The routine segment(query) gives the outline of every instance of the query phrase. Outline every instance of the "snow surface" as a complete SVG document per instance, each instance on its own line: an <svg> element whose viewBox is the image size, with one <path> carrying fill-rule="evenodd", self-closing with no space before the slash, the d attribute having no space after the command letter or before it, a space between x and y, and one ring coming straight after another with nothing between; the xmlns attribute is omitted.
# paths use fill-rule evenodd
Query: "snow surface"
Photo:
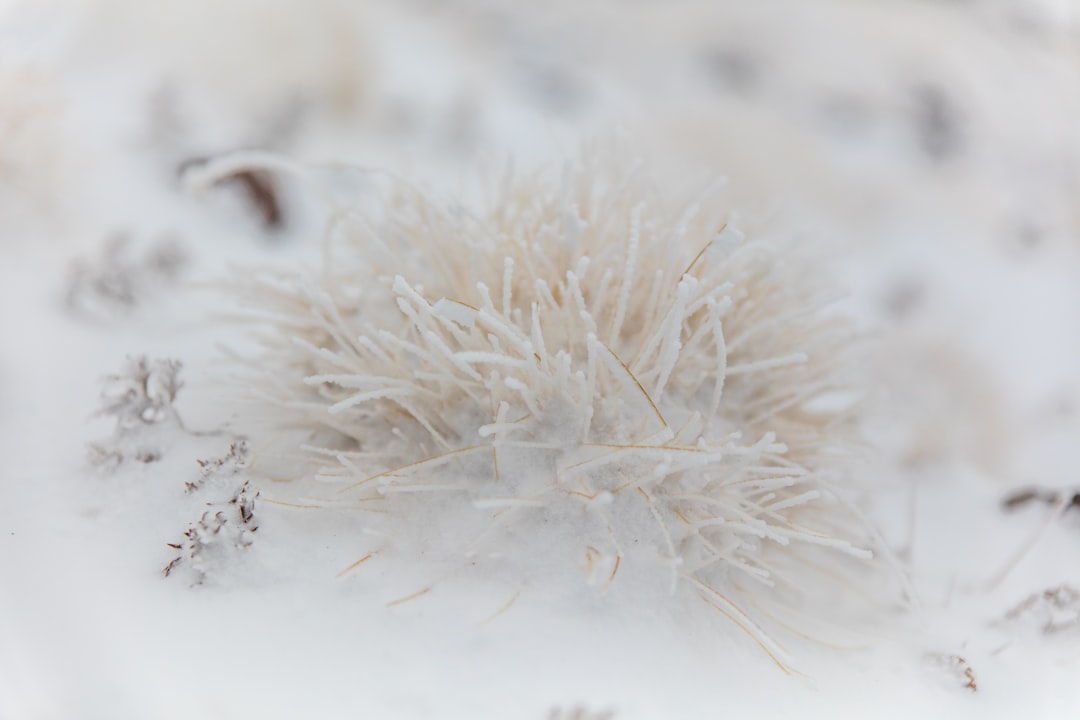
<svg viewBox="0 0 1080 720"><path fill-rule="evenodd" d="M1075 456L1080 425L1080 11L1067 0L671 2L588 3L264 1L13 0L0 4L0 555L0 718L532 718L899 717L1075 717L1080 714L1080 628L1073 608L1053 609L1043 592L1080 583L1080 512L1035 501L1006 514L1001 501L1019 487L1078 488ZM287 496L272 480L261 485L250 546L216 556L204 582L184 564L162 577L191 523L238 492L229 475L187 492L203 475L196 461L223 457L248 420L225 409L220 347L246 343L210 284L254 266L316 265L329 210L322 195L363 198L363 174L326 168L327 162L383 168L447 193L466 193L478 173L499 171L508 155L523 169L575 154L581 140L621 133L667 173L722 173L744 229L814 242L849 295L843 304L866 330L869 448L860 471L878 487L868 509L909 573L918 601L839 628L797 622L812 638L784 637L798 674L785 675L733 624L686 601L661 602L449 579L397 605L432 582L428 568L369 561L341 575L367 548L353 509L301 509L272 502ZM133 442L162 456L157 462L92 466L86 444L110 442L112 423L96 415L102 379L138 355L182 360L184 384L175 406L191 435L163 420ZM277 174L286 225L268 228L235 183L189 193L176 172L185 161L258 146L320 166L298 175ZM170 237L187 258L165 273L152 260ZM122 275L72 288L78 264L89 273L121 267ZM122 262L105 252L117 234L130 238ZM251 433L253 459L275 452Z"/></svg>

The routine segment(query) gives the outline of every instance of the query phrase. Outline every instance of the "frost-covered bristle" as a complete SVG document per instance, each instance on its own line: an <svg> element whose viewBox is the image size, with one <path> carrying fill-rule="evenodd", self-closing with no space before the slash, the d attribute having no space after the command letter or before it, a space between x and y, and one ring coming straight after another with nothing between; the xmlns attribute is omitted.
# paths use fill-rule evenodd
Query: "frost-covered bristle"
<svg viewBox="0 0 1080 720"><path fill-rule="evenodd" d="M850 417L820 400L844 386L837 374L845 365L845 326L823 311L823 291L803 264L739 233L708 189L673 206L639 171L622 173L594 167L565 172L558 183L535 179L507 182L493 205L481 212L439 205L415 190L396 188L379 211L336 240L321 275L262 278L242 290L265 319L258 394L283 424L310 432L311 481L305 492L367 500L382 512L362 517L365 527L377 527L391 549L432 557L509 564L526 577L539 559L607 589L626 575L656 575L669 591L692 590L757 637L756 625L737 605L757 593L791 594L811 566L805 553L823 550L866 559L869 532L835 490L846 475L842 458Z"/></svg>

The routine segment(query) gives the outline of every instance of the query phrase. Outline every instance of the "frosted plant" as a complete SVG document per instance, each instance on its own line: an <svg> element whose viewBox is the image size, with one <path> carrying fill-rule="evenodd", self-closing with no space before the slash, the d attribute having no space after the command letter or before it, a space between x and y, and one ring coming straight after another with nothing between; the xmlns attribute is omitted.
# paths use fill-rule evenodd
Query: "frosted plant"
<svg viewBox="0 0 1080 720"><path fill-rule="evenodd" d="M210 507L186 531L181 542L168 545L179 553L163 569L163 574L168 578L181 564L187 567L193 585L203 584L209 575L228 565L236 551L249 547L258 528L255 518L255 507L259 492L245 479L231 498L224 502L207 503Z"/></svg>
<svg viewBox="0 0 1080 720"><path fill-rule="evenodd" d="M161 287L175 283L188 259L182 245L170 238L161 238L155 241L139 256L135 255L127 236L120 234L108 239L99 258L94 259L80 258L73 263L69 271L66 295L66 302L69 309L78 314L107 319L132 311L144 300L160 292Z"/></svg>
<svg viewBox="0 0 1080 720"><path fill-rule="evenodd" d="M191 493L207 485L219 486L241 475L250 466L250 451L246 440L240 439L230 444L227 454L222 457L211 460L200 460L196 461L200 471L200 477L193 482L185 482L186 492Z"/></svg>
<svg viewBox="0 0 1080 720"><path fill-rule="evenodd" d="M106 378L101 395L102 406L98 413L116 418L118 434L140 426L157 424L169 420L179 421L173 405L182 383L179 378L181 362L170 359L149 360L145 355L128 359L124 372Z"/></svg>
<svg viewBox="0 0 1080 720"><path fill-rule="evenodd" d="M226 572L239 550L249 548L258 527L255 517L256 501L260 493L248 473L251 456L246 440L238 439L231 442L226 453L218 458L196 461L200 477L193 481L185 482L185 493L196 497L204 508L197 521L190 524L181 541L168 545L178 553L162 570L167 578L182 564L193 586L203 584L209 576Z"/></svg>
<svg viewBox="0 0 1080 720"><path fill-rule="evenodd" d="M1006 614L1004 620L1008 623L1037 627L1044 635L1051 635L1080 627L1080 591L1068 585L1061 585L1030 596Z"/></svg>
<svg viewBox="0 0 1080 720"><path fill-rule="evenodd" d="M98 415L115 418L115 427L112 437L107 440L89 445L89 461L96 466L114 469L130 457L144 463L157 462L161 457L161 434L152 431L160 427L166 433L175 428L183 428L183 424L173 405L177 395L183 384L180 379L181 362L171 359L149 359L145 356L128 358L123 372L106 377L103 381Z"/></svg>
<svg viewBox="0 0 1080 720"><path fill-rule="evenodd" d="M258 410L306 436L301 448L311 463L299 492L352 502L378 512L358 514L358 523L385 544L376 551L525 575L525 580L579 573L600 592L624 583L637 594L655 577L666 593L690 590L750 634L776 659L784 653L752 616L753 610L802 604L806 586L870 558L871 533L847 496L851 404L839 401L851 334L795 248L748 240L732 226L711 187L670 199L639 169L613 170L600 165L566 169L559 180L506 178L488 209L475 213L458 204L440 205L418 191L393 182L377 211L356 214L330 231L322 273L268 275L240 282L247 305L263 320L258 338L265 350L248 359Z"/></svg>

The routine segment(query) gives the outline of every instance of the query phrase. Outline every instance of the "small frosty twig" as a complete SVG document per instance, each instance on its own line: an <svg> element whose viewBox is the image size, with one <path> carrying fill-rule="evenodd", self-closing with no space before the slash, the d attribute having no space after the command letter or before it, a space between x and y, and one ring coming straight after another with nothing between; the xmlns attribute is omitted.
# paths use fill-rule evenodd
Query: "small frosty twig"
<svg viewBox="0 0 1080 720"><path fill-rule="evenodd" d="M187 262L187 256L178 242L168 238L157 241L140 256L136 255L127 236L117 235L108 240L101 256L95 260L81 259L74 262L69 272L66 296L67 307L76 313L108 317L131 312L141 301L159 291L161 284L174 282Z"/></svg>
<svg viewBox="0 0 1080 720"><path fill-rule="evenodd" d="M123 372L105 378L102 387L100 405L96 415L110 417L116 421L113 436L108 440L90 444L88 448L88 462L96 467L115 469L130 457L144 463L156 462L162 457L155 441L157 433L149 432L155 428L174 427L183 430L183 424L174 407L177 395L183 384L180 379L181 362L171 359L148 359L145 355L128 358Z"/></svg>
<svg viewBox="0 0 1080 720"><path fill-rule="evenodd" d="M192 585L202 585L210 573L225 563L234 552L249 547L258 528L255 518L256 499L260 493L246 479L233 496L224 503L210 503L210 509L204 511L198 520L190 526L179 543L168 543L179 554L163 568L164 577L169 577L182 564L187 564L193 575Z"/></svg>
<svg viewBox="0 0 1080 720"><path fill-rule="evenodd" d="M1080 510L1080 490L1066 489L1047 489L1032 487L1018 490L1005 497L1002 501L1002 508L1008 511L1013 511L1035 502L1053 507L1063 506L1065 510L1074 509Z"/></svg>
<svg viewBox="0 0 1080 720"><path fill-rule="evenodd" d="M1066 493L1056 493L1049 497L1052 512L1046 519L1015 552L996 574L990 579L986 585L987 590L997 587L1031 551L1047 533L1055 521L1059 519L1072 505L1073 499ZM1039 496L1028 491L1023 491L1012 498L1008 498L1003 504L1008 509L1014 508L1021 504L1034 500Z"/></svg>
<svg viewBox="0 0 1080 720"><path fill-rule="evenodd" d="M197 431L187 428L175 406L176 399L183 386L180 376L183 363L174 359L153 359L140 355L127 358L123 371L103 378L99 408L94 415L114 418L115 427L111 438L89 445L89 460L92 465L115 469L130 457L146 463L161 459L160 446L170 432L180 432L192 437L208 437L225 435L224 430ZM188 484L196 486L212 475L235 473L246 466L247 446L242 438L236 438L229 455L218 461L207 461L203 468L203 479Z"/></svg>
<svg viewBox="0 0 1080 720"><path fill-rule="evenodd" d="M117 434L121 434L135 428L159 424L168 421L180 422L173 404L183 383L179 379L182 363L172 359L148 359L145 355L128 359L124 371L106 378L101 393L101 406L97 414L115 418Z"/></svg>
<svg viewBox="0 0 1080 720"><path fill-rule="evenodd" d="M197 480L186 482L186 493L215 493L219 499L206 502L207 507L198 520L190 525L180 542L167 544L179 553L162 570L167 578L180 565L186 563L192 571L192 584L202 584L210 573L215 571L225 564L234 552L249 547L258 528L255 516L259 492L247 475L250 462L250 453L246 440L241 438L231 443L226 454L219 458L197 461L200 476Z"/></svg>
<svg viewBox="0 0 1080 720"><path fill-rule="evenodd" d="M259 495L259 491L251 487L250 481L245 480L239 491L228 503L236 506L241 524L245 527L248 532L253 532L259 528L254 523L255 500Z"/></svg>
<svg viewBox="0 0 1080 720"><path fill-rule="evenodd" d="M200 186L200 190L211 184L230 184L241 190L247 203L258 216L264 228L269 231L280 230L285 224L285 213L275 177L270 171L244 167L240 167L217 176L213 175L212 170L215 166L212 159L202 158L193 158L180 165L179 172L181 178L187 178L187 182Z"/></svg>
<svg viewBox="0 0 1080 720"><path fill-rule="evenodd" d="M200 488L209 481L236 476L248 467L250 462L250 451L246 440L240 439L230 444L228 452L225 456L211 460L197 460L201 477L193 481L185 482L186 492L190 493Z"/></svg>
<svg viewBox="0 0 1080 720"><path fill-rule="evenodd" d="M1051 635L1080 627L1080 591L1070 585L1061 585L1032 595L1006 613L1004 620L1012 624L1023 623L1036 625L1044 635Z"/></svg>
<svg viewBox="0 0 1080 720"><path fill-rule="evenodd" d="M972 692L978 692L978 686L975 674L972 668L965 658L955 654L929 653L924 657L927 662L937 667L945 668L961 683L962 687Z"/></svg>

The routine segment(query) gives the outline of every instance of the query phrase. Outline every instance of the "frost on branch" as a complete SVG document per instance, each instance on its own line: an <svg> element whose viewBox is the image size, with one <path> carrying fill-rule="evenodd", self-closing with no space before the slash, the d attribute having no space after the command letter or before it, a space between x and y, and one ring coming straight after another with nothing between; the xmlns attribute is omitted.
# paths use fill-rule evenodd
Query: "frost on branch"
<svg viewBox="0 0 1080 720"><path fill-rule="evenodd" d="M784 654L753 618L759 608L801 604L833 586L836 576L865 570L873 535L851 501L856 487L845 452L855 420L844 375L851 361L848 325L828 308L831 296L797 247L743 239L709 188L682 195L666 186L662 195L643 172L591 166L564 171L561 180L506 180L489 207L479 211L434 202L413 188L394 186L378 210L333 230L321 274L236 279L260 326L264 351L249 359L250 389L262 413L307 436L306 494L332 490L373 510L357 521L387 539L390 553L505 570L529 578L544 573L576 575L601 592L629 578L656 578L665 593L689 590L750 634L776 658Z"/></svg>
<svg viewBox="0 0 1080 720"><path fill-rule="evenodd" d="M130 458L146 463L155 462L161 458L160 438L153 430L159 428L182 429L183 425L174 407L175 398L182 386L180 378L181 362L171 359L148 359L145 355L128 358L123 372L105 378L102 385L100 408L96 414L115 419L115 428L112 438L102 443L94 443L89 446L89 458L92 464L114 468Z"/></svg>

